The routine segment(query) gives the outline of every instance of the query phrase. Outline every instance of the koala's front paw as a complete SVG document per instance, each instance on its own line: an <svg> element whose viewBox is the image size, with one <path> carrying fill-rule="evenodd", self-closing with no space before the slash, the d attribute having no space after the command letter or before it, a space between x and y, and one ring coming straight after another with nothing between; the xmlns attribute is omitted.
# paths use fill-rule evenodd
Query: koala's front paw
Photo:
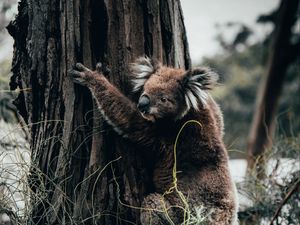
<svg viewBox="0 0 300 225"><path fill-rule="evenodd" d="M82 64L80 63L76 63L75 68L68 71L68 73L73 82L78 84L85 85L87 84L87 80L88 74L89 74L93 71L90 70Z"/></svg>

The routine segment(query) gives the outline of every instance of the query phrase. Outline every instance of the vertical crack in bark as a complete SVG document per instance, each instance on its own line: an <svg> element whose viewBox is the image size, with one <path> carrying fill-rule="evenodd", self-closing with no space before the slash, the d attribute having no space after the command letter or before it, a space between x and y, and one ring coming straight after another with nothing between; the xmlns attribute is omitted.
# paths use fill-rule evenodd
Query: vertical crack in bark
<svg viewBox="0 0 300 225"><path fill-rule="evenodd" d="M189 51L189 47L188 43L186 30L184 24L184 18L182 9L180 0L179 2L178 0L178 7L179 13L178 17L180 21L180 30L179 32L181 36L181 40L183 45L183 50L182 48L183 54L183 59L185 67L186 70L191 69L192 65Z"/></svg>
<svg viewBox="0 0 300 225"><path fill-rule="evenodd" d="M143 17L144 24L144 49L145 55L150 56L150 58L153 54L153 44L152 35L150 31L148 18L149 16L148 11L149 13L147 2L145 3L143 3L143 8L144 14L143 12L144 18Z"/></svg>
<svg viewBox="0 0 300 225"><path fill-rule="evenodd" d="M108 63L107 60L106 56L107 48L107 36L108 22L108 18L106 6L104 0L99 1L95 0L92 0L91 5L91 36L90 34L91 42L91 47L92 53L93 65L96 65L97 62Z"/></svg>
<svg viewBox="0 0 300 225"><path fill-rule="evenodd" d="M160 0L160 10L161 24L160 24L162 31L162 40L164 51L164 60L163 62L168 65L172 65L173 64L171 60L172 60L173 56L172 54L173 38L172 19L170 13L168 0Z"/></svg>
<svg viewBox="0 0 300 225"><path fill-rule="evenodd" d="M92 63L95 69L96 62L99 62L108 64L106 56L107 49L107 37L108 21L108 17L106 7L104 0L100 1L92 0L91 5L90 11L91 17L90 38L91 56ZM89 166L90 167L95 164L99 166L103 166L105 161L105 156L102 150L98 147L103 145L103 136L101 131L103 127L103 120L95 101L93 101L93 116L92 121L93 131L93 136Z"/></svg>

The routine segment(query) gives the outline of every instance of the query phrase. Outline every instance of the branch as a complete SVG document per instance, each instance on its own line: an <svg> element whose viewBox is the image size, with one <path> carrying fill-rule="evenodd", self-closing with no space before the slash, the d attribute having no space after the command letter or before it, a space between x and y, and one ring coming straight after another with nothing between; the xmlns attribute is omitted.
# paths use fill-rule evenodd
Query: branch
<svg viewBox="0 0 300 225"><path fill-rule="evenodd" d="M300 185L300 178L295 184L293 188L288 192L283 200L277 209L272 219L271 220L270 225L272 225L275 220L278 216L282 208L294 193L296 193L296 192Z"/></svg>
<svg viewBox="0 0 300 225"><path fill-rule="evenodd" d="M17 148L24 148L25 145L26 147L26 142L22 143L15 143L17 144L13 143L5 142L1 140L0 141L0 146L7 150L9 148L14 148L12 149Z"/></svg>

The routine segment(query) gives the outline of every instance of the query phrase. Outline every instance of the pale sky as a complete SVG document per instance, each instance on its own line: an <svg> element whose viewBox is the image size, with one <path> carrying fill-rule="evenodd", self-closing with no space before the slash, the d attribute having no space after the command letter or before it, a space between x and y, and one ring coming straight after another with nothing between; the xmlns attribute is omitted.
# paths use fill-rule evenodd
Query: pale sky
<svg viewBox="0 0 300 225"><path fill-rule="evenodd" d="M218 23L222 24L234 21L243 22L247 25L249 25L256 31L252 38L252 39L256 40L263 37L271 28L267 26L257 25L255 22L258 15L269 12L278 6L280 0L181 0L181 4L183 9L184 19L188 37L190 51L193 62L199 62L203 56L211 56L221 50L215 38L217 34L217 30L215 26ZM0 61L12 55L12 48L13 42L12 38L8 38L2 43L0 55ZM237 30L226 30L225 34L228 39L232 38L236 31ZM17 10L13 9L12 12Z"/></svg>
<svg viewBox="0 0 300 225"><path fill-rule="evenodd" d="M215 26L217 23L222 24L229 22L242 22L249 26L255 31L251 41L260 39L268 33L271 27L266 25L257 25L255 21L258 15L270 12L278 6L280 0L181 0L184 18L189 44L192 61L195 62L200 61L203 56L211 56L221 50L215 38L218 32ZM236 31L232 30L226 30L225 34L228 39L231 39Z"/></svg>

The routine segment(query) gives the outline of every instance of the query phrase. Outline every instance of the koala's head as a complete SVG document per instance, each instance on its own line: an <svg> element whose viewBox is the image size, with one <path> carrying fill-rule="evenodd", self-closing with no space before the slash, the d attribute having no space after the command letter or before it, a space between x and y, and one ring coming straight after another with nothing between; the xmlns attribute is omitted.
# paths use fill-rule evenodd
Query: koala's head
<svg viewBox="0 0 300 225"><path fill-rule="evenodd" d="M132 81L134 86L133 91L140 93L139 101L137 106L142 116L146 119L154 122L154 121L166 119L178 120L185 116L191 109L197 111L205 107L208 96L207 90L210 90L217 83L218 75L207 68L198 68L186 71L181 69L177 69L163 66L148 57L140 57L130 66L130 70L133 77Z"/></svg>

